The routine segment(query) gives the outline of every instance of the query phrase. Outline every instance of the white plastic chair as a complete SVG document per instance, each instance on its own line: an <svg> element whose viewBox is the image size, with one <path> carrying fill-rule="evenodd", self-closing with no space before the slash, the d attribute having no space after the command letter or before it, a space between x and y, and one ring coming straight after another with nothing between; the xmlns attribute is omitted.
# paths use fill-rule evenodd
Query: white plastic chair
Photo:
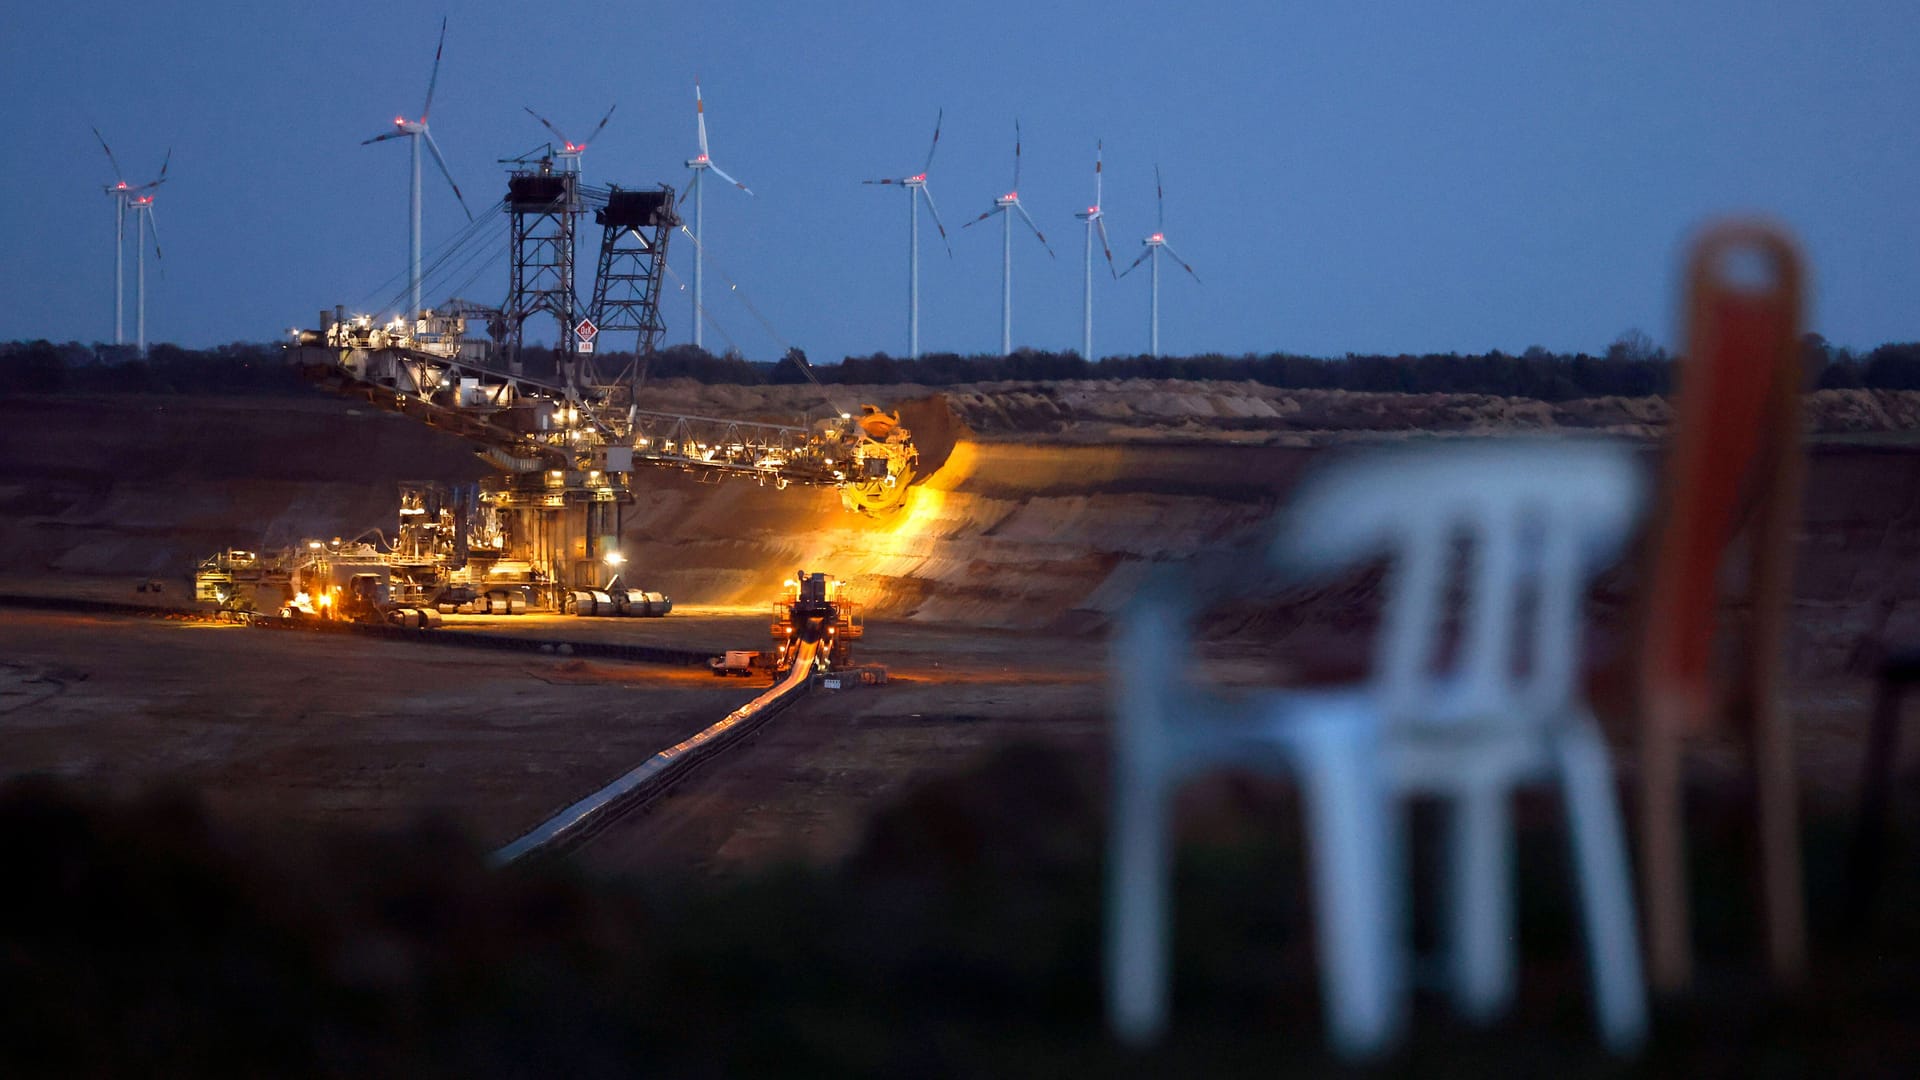
<svg viewBox="0 0 1920 1080"><path fill-rule="evenodd" d="M1312 475L1296 495L1273 554L1290 573L1317 575L1388 557L1384 614L1372 677L1365 686L1326 692L1271 692L1233 703L1196 689L1180 677L1187 651L1186 599L1167 583L1145 591L1127 615L1114 647L1115 821L1109 858L1108 995L1110 1024L1122 1039L1141 1043L1166 1025L1170 795L1192 773L1228 765L1289 772L1302 782L1329 1040L1342 1055L1365 1058L1388 1049L1403 1027L1408 969L1404 920L1405 868L1399 798L1434 795L1450 804L1445 971L1455 1005L1469 1021L1487 1022L1508 1007L1514 986L1511 794L1525 783L1557 782L1565 799L1601 1034L1610 1049L1630 1053L1645 1037L1645 1002L1629 868L1607 750L1577 687L1581 604L1584 582L1618 549L1639 507L1640 477L1629 450L1597 441L1507 441L1428 444L1357 456ZM1455 648L1440 667L1458 541L1469 551Z"/></svg>

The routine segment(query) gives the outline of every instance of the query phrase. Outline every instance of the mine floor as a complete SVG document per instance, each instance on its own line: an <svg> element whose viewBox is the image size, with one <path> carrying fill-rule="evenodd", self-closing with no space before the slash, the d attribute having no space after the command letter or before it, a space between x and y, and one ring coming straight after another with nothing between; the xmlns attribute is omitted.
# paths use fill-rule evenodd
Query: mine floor
<svg viewBox="0 0 1920 1080"><path fill-rule="evenodd" d="M218 813L340 824L395 826L427 813L447 815L487 845L504 840L750 699L767 680L719 678L700 668L580 659L557 653L446 649L393 641L162 618L76 614L0 607L0 735L9 743L0 778L43 772L109 791L181 786L202 795ZM852 846L873 806L931 773L965 764L990 747L1021 738L1082 745L1098 754L1105 643L880 622L856 653L858 663L886 665L893 679L886 687L817 693L645 814L612 828L588 846L587 865L618 871L660 866L717 869L778 858L829 860ZM769 618L757 610L693 607L660 619L598 619L551 615L452 618L440 633L487 632L552 642L607 641L712 649L765 648ZM169 596L133 593L125 582L84 582L53 593L169 606ZM14 580L0 583L0 592L34 593Z"/></svg>

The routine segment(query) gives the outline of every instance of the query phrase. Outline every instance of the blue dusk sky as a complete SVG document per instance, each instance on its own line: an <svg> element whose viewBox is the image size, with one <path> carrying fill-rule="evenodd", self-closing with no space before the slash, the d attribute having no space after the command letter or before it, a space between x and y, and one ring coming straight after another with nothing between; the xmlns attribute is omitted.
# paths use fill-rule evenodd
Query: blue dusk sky
<svg viewBox="0 0 1920 1080"><path fill-rule="evenodd" d="M393 295L406 258L406 145L358 143L420 109L441 16L451 19L431 127L476 213L501 195L504 159L544 142L529 105L574 135L619 104L585 161L589 181L683 186L694 147L693 80L704 83L714 160L757 193L708 188L708 347L773 360L790 341L818 360L906 348L907 197L860 180L917 172L940 107L947 121L929 183L951 235L952 258L922 220L922 351L996 352L1001 302L999 221L959 230L1009 185L1014 120L1026 134L1021 196L1059 257L1020 232L1013 251L1015 345L1079 348L1083 228L1073 215L1091 200L1095 140L1105 139L1107 218L1122 268L1153 228L1153 166L1166 177L1166 235L1204 282L1163 263L1162 340L1166 353L1598 350L1630 326L1672 344L1681 249L1701 223L1729 213L1764 213L1796 232L1812 264L1811 328L1853 347L1920 338L1920 3L1703 3L966 3L104 3L9 5L0 18L0 138L10 150L0 182L0 339L112 340L113 174L88 127L98 124L134 182L149 178L171 146L173 167L156 203L165 274L149 269L149 339L193 346L274 338L337 302L358 309ZM1148 291L1144 271L1116 283L1104 273L1095 285L1096 355L1145 351ZM690 339L690 243L676 244L665 304L669 343ZM466 222L429 160L424 215L430 254ZM465 294L497 303L507 287L503 256Z"/></svg>

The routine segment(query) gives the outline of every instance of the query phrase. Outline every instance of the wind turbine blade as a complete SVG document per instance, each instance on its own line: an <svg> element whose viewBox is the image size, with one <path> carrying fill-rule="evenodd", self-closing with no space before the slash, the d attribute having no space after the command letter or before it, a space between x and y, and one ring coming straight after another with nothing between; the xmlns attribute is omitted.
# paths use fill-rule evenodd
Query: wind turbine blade
<svg viewBox="0 0 1920 1080"><path fill-rule="evenodd" d="M399 130L394 130L381 133L368 139L362 141L360 145L366 145L401 137L407 133Z"/></svg>
<svg viewBox="0 0 1920 1080"><path fill-rule="evenodd" d="M700 182L700 172L694 169L694 177L681 192L679 197L676 201L676 207L683 205L693 190Z"/></svg>
<svg viewBox="0 0 1920 1080"><path fill-rule="evenodd" d="M171 150L170 147L163 161L163 166L157 178L144 184L124 189L128 193L136 193L155 189L164 184L167 179L166 175L170 164Z"/></svg>
<svg viewBox="0 0 1920 1080"><path fill-rule="evenodd" d="M153 237L156 260L162 259L161 243L157 231L157 226L154 220L152 207L149 203L143 215L149 232Z"/></svg>
<svg viewBox="0 0 1920 1080"><path fill-rule="evenodd" d="M1162 246L1170 256L1198 282L1204 284L1190 265L1173 249L1168 245L1163 242Z"/></svg>
<svg viewBox="0 0 1920 1080"><path fill-rule="evenodd" d="M591 143L606 126L617 107L617 103L614 103L603 117L590 133L587 139L580 145L584 146Z"/></svg>
<svg viewBox="0 0 1920 1080"><path fill-rule="evenodd" d="M1164 231L1164 191L1161 178L1160 167L1156 164L1155 168L1156 182L1156 231Z"/></svg>
<svg viewBox="0 0 1920 1080"><path fill-rule="evenodd" d="M1012 205L1019 213L1021 217L1028 225L1046 249L1051 257L1057 258L1046 239L1024 207L1016 200Z"/></svg>
<svg viewBox="0 0 1920 1080"><path fill-rule="evenodd" d="M1018 193L1021 168L1021 150L1022 144L1019 120L1015 119L1016 137L1013 185L1009 190L1014 193Z"/></svg>
<svg viewBox="0 0 1920 1080"><path fill-rule="evenodd" d="M922 174L929 172L936 152L944 117L944 110L942 106L937 115L936 126L926 162L922 170Z"/></svg>
<svg viewBox="0 0 1920 1080"><path fill-rule="evenodd" d="M1104 223L1104 215L1094 217L1094 219L1101 242L1103 250L1111 272L1117 280L1118 274L1114 272L1114 262L1106 229Z"/></svg>
<svg viewBox="0 0 1920 1080"><path fill-rule="evenodd" d="M570 145L569 141L559 129L547 119L536 112L529 107L523 106L526 111L565 145Z"/></svg>
<svg viewBox="0 0 1920 1080"><path fill-rule="evenodd" d="M462 195L437 145L429 132L424 130L420 133L425 139L432 156L447 180L469 221L473 220L473 215L465 203Z"/></svg>
<svg viewBox="0 0 1920 1080"><path fill-rule="evenodd" d="M106 154L115 172L117 181L124 183L124 176L112 151L96 126L92 129Z"/></svg>
<svg viewBox="0 0 1920 1080"><path fill-rule="evenodd" d="M1118 277L1124 278L1148 258L1152 251L1150 246L1143 250L1141 254L1126 270L1121 272Z"/></svg>
<svg viewBox="0 0 1920 1080"><path fill-rule="evenodd" d="M998 206L983 213L976 218L969 221L963 224L962 229L967 228L986 220L1002 210Z"/></svg>
<svg viewBox="0 0 1920 1080"><path fill-rule="evenodd" d="M952 258L952 251L948 234L938 214L930 189L923 183L917 190L925 196L930 211L943 242L946 246L948 254Z"/></svg>
<svg viewBox="0 0 1920 1080"><path fill-rule="evenodd" d="M862 180L861 183L871 185L877 184L882 185L893 185L906 183L904 179L882 178L880 179L870 179Z"/></svg>
<svg viewBox="0 0 1920 1080"><path fill-rule="evenodd" d="M745 192L751 196L753 193L750 188L728 174L723 170L709 160L709 168L723 179Z"/></svg>
<svg viewBox="0 0 1920 1080"><path fill-rule="evenodd" d="M435 89L444 46L444 41L447 25L447 20L444 16L437 46L425 102L421 114L421 122L426 122L429 116Z"/></svg>
<svg viewBox="0 0 1920 1080"><path fill-rule="evenodd" d="M703 158L709 155L708 137L704 117L704 106L699 82L696 79L696 109L699 153Z"/></svg>
<svg viewBox="0 0 1920 1080"><path fill-rule="evenodd" d="M1103 159L1103 140L1098 140L1096 146L1096 197L1093 205L1096 210L1100 209L1102 205Z"/></svg>

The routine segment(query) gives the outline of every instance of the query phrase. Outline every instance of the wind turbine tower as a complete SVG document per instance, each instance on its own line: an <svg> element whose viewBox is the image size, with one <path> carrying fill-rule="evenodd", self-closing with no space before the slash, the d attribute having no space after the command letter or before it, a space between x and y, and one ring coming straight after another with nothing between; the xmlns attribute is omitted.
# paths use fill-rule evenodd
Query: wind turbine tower
<svg viewBox="0 0 1920 1080"><path fill-rule="evenodd" d="M1015 121L1016 135L1014 175L1013 185L1008 192L995 200L994 207L962 226L966 229L999 213L1003 218L1003 280L1001 342L1001 355L1009 355L1011 351L1011 282L1012 216L1016 211L1033 232L1051 257L1055 257L1044 236L1020 203L1018 191L1021 157L1021 142L1019 124Z"/></svg>
<svg viewBox="0 0 1920 1080"><path fill-rule="evenodd" d="M910 247L908 303L909 359L917 359L919 354L918 289L918 223L917 212L920 199L924 198L951 259L951 247L927 183L928 177L940 134L944 113L942 108L937 115L936 126L926 163L918 174L902 178L865 179L864 184L901 185L907 190L909 197Z"/></svg>
<svg viewBox="0 0 1920 1080"><path fill-rule="evenodd" d="M1159 256L1162 250L1200 283L1197 272L1166 243L1164 228L1164 194L1159 168L1156 164L1156 230L1143 241L1146 250L1119 276L1124 277L1144 261L1150 261L1151 300L1150 305L1150 356L1160 356L1159 335L1159 313L1158 309L1160 282Z"/></svg>
<svg viewBox="0 0 1920 1080"><path fill-rule="evenodd" d="M141 196L164 184L170 161L169 149L159 175L155 180L136 186L127 182L110 148L96 126L93 130L116 175L116 183L104 186L104 190L116 199L115 297L114 342L117 346L124 343L124 238L127 213L130 206L136 207L136 219L143 222L148 231L152 231L151 195ZM141 283L139 309L141 351L144 355L144 271L142 254L142 264L139 271ZM155 235L156 256L159 252L157 233ZM144 249L144 234L142 234L142 253Z"/></svg>
<svg viewBox="0 0 1920 1080"><path fill-rule="evenodd" d="M409 213L409 320L417 318L422 309L421 286L421 233L422 165L421 147L424 142L446 179L470 222L472 216L429 129L428 119L442 55L447 22L444 17L423 109L418 121L396 116L393 121L394 129L362 141L362 145L403 137L411 142L411 169Z"/></svg>
<svg viewBox="0 0 1920 1080"><path fill-rule="evenodd" d="M162 258L161 246L153 218L153 208L154 196L150 192L129 198L129 204L135 214L137 286L136 293L136 341L139 354L144 357L147 351L145 309L145 238L150 233L153 237L156 262Z"/></svg>
<svg viewBox="0 0 1920 1080"><path fill-rule="evenodd" d="M1096 142L1096 198L1085 212L1076 213L1076 217L1086 222L1086 239L1084 268L1083 329L1082 357L1090 363L1094 360L1092 343L1093 271L1092 256L1096 230L1111 273L1116 278L1110 244L1104 222L1102 203L1102 164L1103 142Z"/></svg>
<svg viewBox="0 0 1920 1080"><path fill-rule="evenodd" d="M729 175L711 161L704 117L704 106L699 82L696 78L696 112L698 139L698 155L686 161L686 165L693 173L688 192L682 194L682 202L690 193L694 201L694 244L692 342L695 347L702 347L703 283L704 245L705 235L703 221L704 174L709 170L749 195L754 195L747 186Z"/></svg>
<svg viewBox="0 0 1920 1080"><path fill-rule="evenodd" d="M581 172L580 160L592 141L607 124L617 106L616 102L582 142L576 143L570 140L552 123L529 107L522 107L560 141L561 147L554 155L560 171L577 175Z"/></svg>

